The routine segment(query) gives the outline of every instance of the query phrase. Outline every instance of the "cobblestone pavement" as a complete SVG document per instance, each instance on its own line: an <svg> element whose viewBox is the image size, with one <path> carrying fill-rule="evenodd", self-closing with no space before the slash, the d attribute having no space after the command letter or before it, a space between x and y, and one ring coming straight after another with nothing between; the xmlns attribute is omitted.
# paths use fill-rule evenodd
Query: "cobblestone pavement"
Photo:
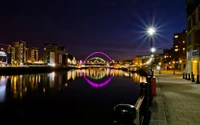
<svg viewBox="0 0 200 125"><path fill-rule="evenodd" d="M150 125L200 125L200 84L183 79L180 71L176 71L174 75L172 71L161 71L160 75L159 72L155 71L156 78L157 82L157 90L156 97L154 97L153 102L153 106L150 108L152 112L152 116L150 121Z"/></svg>

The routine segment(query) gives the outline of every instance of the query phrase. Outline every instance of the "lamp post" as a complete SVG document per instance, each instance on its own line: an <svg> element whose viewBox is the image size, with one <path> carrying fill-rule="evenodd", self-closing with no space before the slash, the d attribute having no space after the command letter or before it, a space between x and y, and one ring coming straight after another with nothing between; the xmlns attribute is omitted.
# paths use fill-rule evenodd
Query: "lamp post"
<svg viewBox="0 0 200 125"><path fill-rule="evenodd" d="M160 70L159 69L159 74L161 74L161 68L162 70L161 66L162 68L161 64L163 63L159 62Z"/></svg>
<svg viewBox="0 0 200 125"><path fill-rule="evenodd" d="M174 66L173 70L173 74L175 74L175 61L173 61Z"/></svg>
<svg viewBox="0 0 200 125"><path fill-rule="evenodd" d="M151 39L150 44L150 46L151 50L150 48L151 54L151 60L152 58L151 64L152 76L152 78L154 74L153 67L154 53L156 50L154 47L152 38L153 36L156 32L155 28L151 27L149 28L148 28L147 32Z"/></svg>

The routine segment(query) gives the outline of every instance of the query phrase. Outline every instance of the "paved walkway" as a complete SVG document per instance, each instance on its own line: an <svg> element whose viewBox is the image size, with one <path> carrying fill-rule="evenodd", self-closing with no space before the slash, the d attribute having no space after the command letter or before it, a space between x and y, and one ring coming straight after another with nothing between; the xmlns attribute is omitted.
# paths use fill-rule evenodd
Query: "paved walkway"
<svg viewBox="0 0 200 125"><path fill-rule="evenodd" d="M154 96L153 102L153 106L151 107L152 115L150 123L150 125L200 125L200 84L183 79L182 78L181 72L176 72L173 75L173 71L161 71L161 74L155 71L155 73L157 80L157 94L155 98Z"/></svg>

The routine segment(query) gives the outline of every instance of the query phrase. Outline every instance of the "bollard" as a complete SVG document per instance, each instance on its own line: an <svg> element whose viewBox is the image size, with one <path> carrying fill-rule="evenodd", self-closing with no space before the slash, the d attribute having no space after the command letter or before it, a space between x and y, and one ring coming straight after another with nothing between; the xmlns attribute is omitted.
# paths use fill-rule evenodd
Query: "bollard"
<svg viewBox="0 0 200 125"><path fill-rule="evenodd" d="M192 82L195 82L194 75L192 72Z"/></svg>
<svg viewBox="0 0 200 125"><path fill-rule="evenodd" d="M184 77L185 74L183 72L183 77L181 78L185 79L185 75Z"/></svg>
<svg viewBox="0 0 200 125"><path fill-rule="evenodd" d="M199 79L199 75L197 75L197 78L196 83L199 84L200 83Z"/></svg>
<svg viewBox="0 0 200 125"><path fill-rule="evenodd" d="M156 78L154 78L156 77L152 78L152 85L151 83L152 87L152 96L156 96Z"/></svg>
<svg viewBox="0 0 200 125"><path fill-rule="evenodd" d="M139 121L142 121L141 118L144 117L143 122L143 124L141 125L148 125L149 123L149 91L148 87L149 89L149 84L147 82L144 82L140 83L140 96L144 96L144 99L142 104L140 108L139 119Z"/></svg>
<svg viewBox="0 0 200 125"><path fill-rule="evenodd" d="M187 81L187 73L185 73L185 78Z"/></svg>
<svg viewBox="0 0 200 125"><path fill-rule="evenodd" d="M152 80L151 76L147 76L146 79L146 80L149 85L149 105L152 106L152 102L153 98L152 93Z"/></svg>
<svg viewBox="0 0 200 125"><path fill-rule="evenodd" d="M190 73L188 73L188 80L191 80L190 75Z"/></svg>
<svg viewBox="0 0 200 125"><path fill-rule="evenodd" d="M123 124L124 125L124 124L127 125L136 125L135 121L136 117L136 110L135 106L128 104L119 104L115 106L114 109L114 120L115 118L114 124L119 125Z"/></svg>

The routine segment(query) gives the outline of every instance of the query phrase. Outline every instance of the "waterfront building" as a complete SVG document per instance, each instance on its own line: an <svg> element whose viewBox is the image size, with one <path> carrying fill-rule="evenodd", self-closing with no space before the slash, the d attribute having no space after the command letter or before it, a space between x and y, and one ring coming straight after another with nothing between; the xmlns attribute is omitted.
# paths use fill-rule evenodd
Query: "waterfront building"
<svg viewBox="0 0 200 125"><path fill-rule="evenodd" d="M13 46L9 45L7 49L7 62L10 66L11 65L15 63L15 48Z"/></svg>
<svg viewBox="0 0 200 125"><path fill-rule="evenodd" d="M123 60L122 62L123 64L127 64L132 65L133 64L133 60Z"/></svg>
<svg viewBox="0 0 200 125"><path fill-rule="evenodd" d="M67 61L68 57L67 59L68 53L67 55L65 47L60 47L56 44L45 44L44 47L44 53L43 57L44 59L44 63L45 63L51 66L67 66Z"/></svg>
<svg viewBox="0 0 200 125"><path fill-rule="evenodd" d="M5 66L7 63L7 55L5 51L0 51L0 66Z"/></svg>
<svg viewBox="0 0 200 125"><path fill-rule="evenodd" d="M38 48L34 47L31 47L29 51L29 61L32 62L38 61Z"/></svg>
<svg viewBox="0 0 200 125"><path fill-rule="evenodd" d="M15 60L18 66L19 65L23 65L27 63L28 57L28 47L25 41L16 41L18 42L14 42L15 54Z"/></svg>
<svg viewBox="0 0 200 125"><path fill-rule="evenodd" d="M150 58L150 55L138 55L133 58L133 62L135 66L141 66L147 63Z"/></svg>
<svg viewBox="0 0 200 125"><path fill-rule="evenodd" d="M73 55L69 54L68 55L68 64L73 65L77 64L77 60L76 59Z"/></svg>
<svg viewBox="0 0 200 125"><path fill-rule="evenodd" d="M187 25L186 23L187 29L187 42L186 46L187 50L186 56L187 60L186 66L184 72L190 73L193 72L195 76L199 74L199 67L200 45L200 11L200 1L194 0L187 0L186 3L187 21Z"/></svg>

